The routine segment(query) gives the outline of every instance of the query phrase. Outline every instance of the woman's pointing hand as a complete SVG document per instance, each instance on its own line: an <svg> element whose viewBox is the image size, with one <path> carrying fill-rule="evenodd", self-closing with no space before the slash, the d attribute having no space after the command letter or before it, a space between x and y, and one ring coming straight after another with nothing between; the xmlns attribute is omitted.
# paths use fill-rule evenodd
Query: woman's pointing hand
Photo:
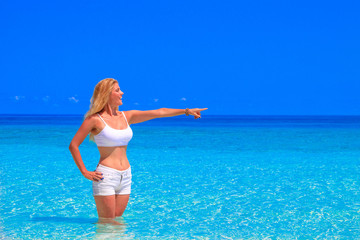
<svg viewBox="0 0 360 240"><path fill-rule="evenodd" d="M189 111L188 111L190 115L193 115L195 119L200 118L201 118L201 114L200 112L209 109L207 108L192 108L194 109L189 109Z"/></svg>

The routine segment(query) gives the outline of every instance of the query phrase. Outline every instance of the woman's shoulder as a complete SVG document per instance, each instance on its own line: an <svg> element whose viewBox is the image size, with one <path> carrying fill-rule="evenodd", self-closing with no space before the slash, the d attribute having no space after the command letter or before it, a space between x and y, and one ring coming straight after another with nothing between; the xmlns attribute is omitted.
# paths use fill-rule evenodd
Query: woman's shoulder
<svg viewBox="0 0 360 240"><path fill-rule="evenodd" d="M84 119L84 123L86 121L90 123L95 124L99 121L100 121L100 119L98 113L93 113L95 114L92 114L88 116Z"/></svg>
<svg viewBox="0 0 360 240"><path fill-rule="evenodd" d="M131 114L131 113L139 111L140 110L126 110L122 111L119 111L119 114L121 112Z"/></svg>
<svg viewBox="0 0 360 240"><path fill-rule="evenodd" d="M132 110L128 110L124 111L119 111L119 114L121 114L121 112L125 115L127 122L128 120L128 123L131 118L132 114Z"/></svg>
<svg viewBox="0 0 360 240"><path fill-rule="evenodd" d="M119 115L120 114L124 113L125 115L132 114L130 113L134 110L125 110L123 111L118 111Z"/></svg>
<svg viewBox="0 0 360 240"><path fill-rule="evenodd" d="M86 119L90 119L99 118L99 114L98 116L99 113L94 113L86 117Z"/></svg>

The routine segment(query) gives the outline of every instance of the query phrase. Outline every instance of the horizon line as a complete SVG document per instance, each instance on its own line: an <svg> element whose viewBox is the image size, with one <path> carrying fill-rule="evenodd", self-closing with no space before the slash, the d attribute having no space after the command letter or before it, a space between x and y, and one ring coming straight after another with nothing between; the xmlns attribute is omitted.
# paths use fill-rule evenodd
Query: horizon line
<svg viewBox="0 0 360 240"><path fill-rule="evenodd" d="M204 114L201 116L233 116L254 117L270 116L277 117L308 117L306 116L317 117L315 116L321 117L330 116L328 117L335 116L333 117L339 116L360 117L360 114ZM83 116L86 114L41 114L43 113L32 114L24 113L26 114L19 113L21 114L7 113L0 113L0 116ZM176 115L178 116L173 116L176 117L180 117L183 115Z"/></svg>

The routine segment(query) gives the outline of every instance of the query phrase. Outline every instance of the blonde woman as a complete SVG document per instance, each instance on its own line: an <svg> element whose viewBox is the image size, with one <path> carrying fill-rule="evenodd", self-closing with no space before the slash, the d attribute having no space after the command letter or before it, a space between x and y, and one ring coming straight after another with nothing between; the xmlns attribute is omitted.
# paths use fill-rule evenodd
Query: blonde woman
<svg viewBox="0 0 360 240"><path fill-rule="evenodd" d="M126 155L127 146L133 135L130 125L146 121L157 118L170 117L184 114L191 115L196 119L201 117L200 112L208 108L180 109L175 109L163 108L155 110L143 111L134 110L126 111L118 111L118 107L123 104L122 99L123 94L116 80L111 78L106 78L98 83L95 87L91 101L90 110L86 113L84 121L71 141L69 148L76 164L84 177L92 181L93 193L99 218L99 222L110 222L115 218L121 216L125 210L128 202L131 190L131 167ZM85 166L78 148L90 132L90 137L97 145L100 155L99 163L95 171L88 171Z"/></svg>

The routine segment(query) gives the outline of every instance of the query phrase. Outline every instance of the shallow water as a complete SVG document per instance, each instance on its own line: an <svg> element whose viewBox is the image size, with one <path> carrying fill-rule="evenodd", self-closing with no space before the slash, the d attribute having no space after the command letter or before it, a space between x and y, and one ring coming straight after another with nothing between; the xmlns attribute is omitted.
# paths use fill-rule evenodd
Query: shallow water
<svg viewBox="0 0 360 240"><path fill-rule="evenodd" d="M360 137L360 117L235 117L205 116L198 121L188 118L176 118L158 119L132 126L134 136L128 147L128 157L132 166L133 181L130 201L123 217L116 219L124 225L118 226L93 224L97 221L96 209L91 192L91 183L80 174L67 147L82 121L81 116L4 116L0 117L0 154L2 161L0 168L0 239L199 239L307 239L311 238L330 239L352 239L360 237L360 194L359 189ZM96 145L86 139L79 149L88 169L95 169L99 156Z"/></svg>

